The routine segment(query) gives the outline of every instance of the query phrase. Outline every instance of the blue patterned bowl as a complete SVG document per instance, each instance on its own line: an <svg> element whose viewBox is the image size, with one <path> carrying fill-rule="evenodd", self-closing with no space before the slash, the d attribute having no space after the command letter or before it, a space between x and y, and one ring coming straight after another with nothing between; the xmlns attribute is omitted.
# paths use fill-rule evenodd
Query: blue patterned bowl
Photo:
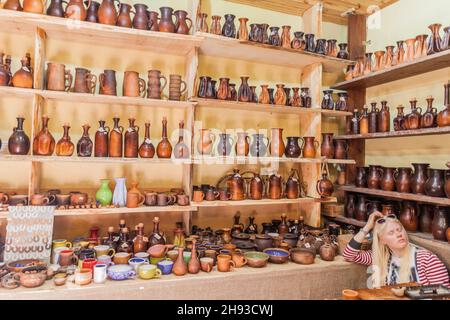
<svg viewBox="0 0 450 320"><path fill-rule="evenodd" d="M107 269L107 273L108 277L112 280L125 280L136 277L136 273L133 267L129 265L119 264L117 265L111 266Z"/></svg>
<svg viewBox="0 0 450 320"><path fill-rule="evenodd" d="M290 253L287 251L283 249L275 248L266 248L268 249L264 249L263 252L269 255L269 261L272 263L281 264L287 262L289 259Z"/></svg>

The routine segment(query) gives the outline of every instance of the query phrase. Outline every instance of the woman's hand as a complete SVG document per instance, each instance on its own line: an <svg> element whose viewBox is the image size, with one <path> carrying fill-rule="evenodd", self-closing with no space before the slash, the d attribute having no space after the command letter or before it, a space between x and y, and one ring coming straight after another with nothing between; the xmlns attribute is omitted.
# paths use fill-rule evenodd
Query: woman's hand
<svg viewBox="0 0 450 320"><path fill-rule="evenodd" d="M371 214L370 215L366 224L363 229L368 233L369 232L374 228L375 224L376 221L380 218L384 216L381 212L377 211L376 211Z"/></svg>

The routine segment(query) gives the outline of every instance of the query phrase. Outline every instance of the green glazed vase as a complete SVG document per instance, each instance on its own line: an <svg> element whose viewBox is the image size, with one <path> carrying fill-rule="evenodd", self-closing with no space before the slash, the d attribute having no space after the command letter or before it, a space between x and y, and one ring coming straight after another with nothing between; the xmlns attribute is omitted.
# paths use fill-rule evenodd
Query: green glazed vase
<svg viewBox="0 0 450 320"><path fill-rule="evenodd" d="M109 184L110 180L108 179L102 179L100 188L97 190L96 195L96 200L103 206L105 206L110 205L113 197L113 194L109 187Z"/></svg>

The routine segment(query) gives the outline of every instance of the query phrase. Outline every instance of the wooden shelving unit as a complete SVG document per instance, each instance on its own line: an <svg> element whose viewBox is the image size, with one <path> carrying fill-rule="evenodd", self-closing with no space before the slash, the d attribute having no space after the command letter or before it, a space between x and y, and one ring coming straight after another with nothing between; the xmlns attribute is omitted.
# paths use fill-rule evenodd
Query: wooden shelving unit
<svg viewBox="0 0 450 320"><path fill-rule="evenodd" d="M189 164L193 162L189 159L160 159L155 157L151 159L139 158L114 158L110 157L106 158L100 157L81 157L73 156L69 157L59 156L42 156L22 155L18 155L0 154L0 161L21 161L44 162L60 162L89 163L93 163L128 164L133 163L156 164Z"/></svg>
<svg viewBox="0 0 450 320"><path fill-rule="evenodd" d="M314 164L323 163L325 162L335 164L355 164L356 162L350 159L336 159L314 158L291 158L281 157L283 158L275 157L242 157L230 156L226 157L216 156L197 156L193 157L193 164L259 164L282 163L291 163Z"/></svg>
<svg viewBox="0 0 450 320"><path fill-rule="evenodd" d="M439 128L431 128L411 130L394 131L390 132L384 132L386 133L381 132L366 134L358 134L344 135L336 136L335 139L345 139L349 140L353 139L375 139L396 138L401 137L420 136L431 135L450 134L450 127L441 127Z"/></svg>
<svg viewBox="0 0 450 320"><path fill-rule="evenodd" d="M365 226L366 222L357 220L355 219L348 218L341 216L331 217L327 216L326 215L327 219L334 220L334 221L350 225L353 225L357 227L361 228Z"/></svg>
<svg viewBox="0 0 450 320"><path fill-rule="evenodd" d="M229 201L212 201L192 202L192 205L200 208L223 207L228 207L251 206L255 206L280 205L299 204L313 202L316 200L313 198L299 198L297 199L285 199L273 200L269 199L255 200Z"/></svg>
<svg viewBox="0 0 450 320"><path fill-rule="evenodd" d="M345 90L361 88L367 88L403 79L414 76L448 67L450 64L450 49L433 55L427 56L413 61L375 72L348 81L342 82L332 86L332 89L341 90Z"/></svg>
<svg viewBox="0 0 450 320"><path fill-rule="evenodd" d="M352 186L343 186L339 188L344 191L350 192L367 194L373 196L378 197L382 197L392 199L404 200L413 201L421 203L431 204L441 206L450 206L450 199L446 198L434 197L423 195L408 193L402 193L389 191L385 191L376 189L363 188L359 188Z"/></svg>

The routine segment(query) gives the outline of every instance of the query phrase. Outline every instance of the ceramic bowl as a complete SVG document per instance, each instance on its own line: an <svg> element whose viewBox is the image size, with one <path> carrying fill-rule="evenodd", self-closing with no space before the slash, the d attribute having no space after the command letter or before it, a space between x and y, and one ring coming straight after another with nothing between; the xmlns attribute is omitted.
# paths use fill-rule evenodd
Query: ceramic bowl
<svg viewBox="0 0 450 320"><path fill-rule="evenodd" d="M258 268L266 266L267 262L268 261L270 256L268 254L260 252L254 251L251 251L244 253L244 255L247 260L247 265L250 267Z"/></svg>
<svg viewBox="0 0 450 320"><path fill-rule="evenodd" d="M249 241L250 239L250 234L242 233L237 233L239 234L234 234L232 235L233 239L235 239L241 241Z"/></svg>
<svg viewBox="0 0 450 320"><path fill-rule="evenodd" d="M44 283L47 278L47 267L43 266L32 266L34 267L29 267L22 269L22 270L18 275L20 283L23 287L30 288L34 288L40 286Z"/></svg>
<svg viewBox="0 0 450 320"><path fill-rule="evenodd" d="M313 264L315 259L315 254L313 250L305 248L295 248L290 250L291 258L292 261L299 264Z"/></svg>
<svg viewBox="0 0 450 320"><path fill-rule="evenodd" d="M243 252L254 251L255 249L255 245L252 243L248 241L237 241L236 244L237 248L241 250Z"/></svg>
<svg viewBox="0 0 450 320"><path fill-rule="evenodd" d="M61 286L65 284L67 280L67 275L64 273L59 273L54 276L53 281L56 286Z"/></svg>
<svg viewBox="0 0 450 320"><path fill-rule="evenodd" d="M268 248L263 250L263 252L269 255L269 261L272 263L279 264L286 263L289 259L290 253L286 250L278 248Z"/></svg>
<svg viewBox="0 0 450 320"><path fill-rule="evenodd" d="M5 266L12 272L20 272L25 268L33 266L37 266L44 265L46 264L42 261L37 259L26 259L22 260L19 260L10 262Z"/></svg>
<svg viewBox="0 0 450 320"><path fill-rule="evenodd" d="M129 265L133 267L136 272L138 268L138 267L143 264L148 264L148 261L142 258L131 258L128 262Z"/></svg>
<svg viewBox="0 0 450 320"><path fill-rule="evenodd" d="M108 267L107 272L108 277L112 280L126 280L132 278L136 276L136 272L132 266L128 265L120 264L122 265L116 265Z"/></svg>

